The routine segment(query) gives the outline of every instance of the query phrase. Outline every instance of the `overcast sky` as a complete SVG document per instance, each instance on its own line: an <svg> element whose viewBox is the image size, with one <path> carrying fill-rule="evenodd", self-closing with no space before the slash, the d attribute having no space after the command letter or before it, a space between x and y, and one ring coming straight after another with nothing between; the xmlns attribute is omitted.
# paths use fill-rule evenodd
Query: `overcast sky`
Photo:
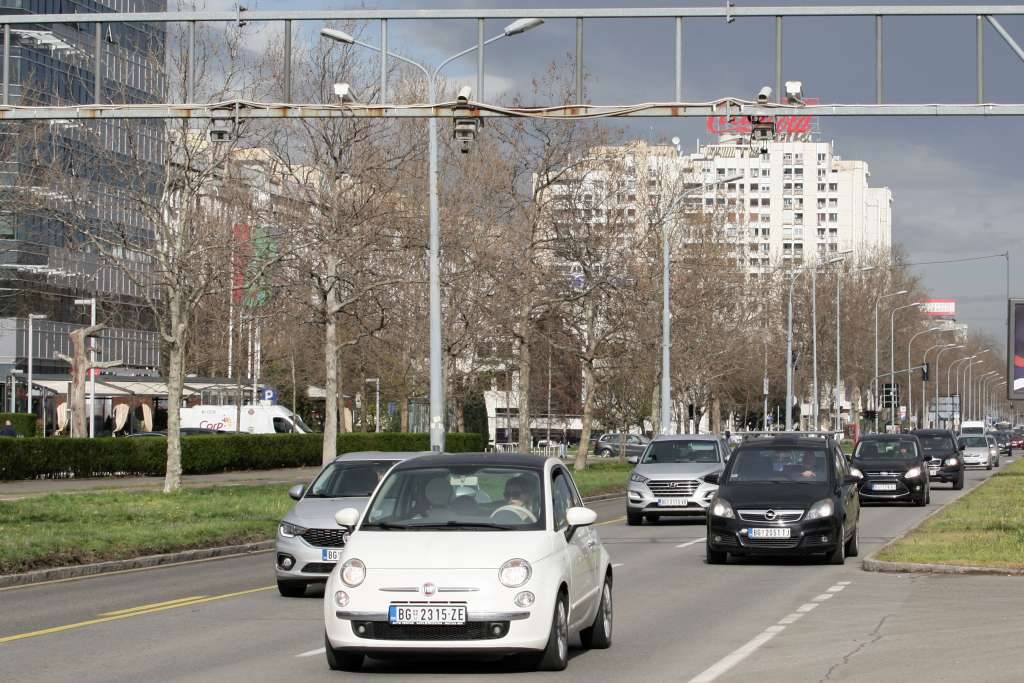
<svg viewBox="0 0 1024 683"><path fill-rule="evenodd" d="M1011 252L1011 295L1024 296L1024 158L1024 120L1006 118L824 119L818 123L823 139L833 140L841 157L869 161L873 185L891 187L894 196L893 237L913 263ZM890 102L972 102L975 95L975 26L973 17L885 19L886 100ZM585 26L584 64L591 77L589 101L608 105L673 99L673 20L592 21ZM872 103L874 95L874 28L870 18L824 19L786 19L784 33L784 80L803 80L805 93L827 103ZM774 81L774 22L770 19L741 19L730 25L719 19L688 20L685 28L684 100L695 101L730 96L752 98L759 88ZM915 266L934 297L957 299L959 320L1005 340L1005 264L1002 259ZM575 49L575 23L559 19L523 35L498 42L487 51L487 99L529 88L530 80ZM385 0L355 2L316 0L247 0L249 9L382 8L490 8L648 6L720 6L722 2L608 2L600 0L527 0L471 1ZM476 42L475 21L390 23L390 47L417 59L434 62ZM1009 103L1024 101L1024 65L990 26L985 29L986 101ZM710 138L699 119L634 119L625 123L631 136L661 143L679 135L685 151ZM470 58L450 66L446 73L454 81L475 84L475 62ZM999 19L1019 43L1024 43L1024 16ZM504 22L492 19L486 28L489 36L500 32ZM228 0L210 0L210 9L234 8ZM738 0L741 6L800 4ZM367 26L366 40L377 43L377 26ZM302 40L312 39L317 26L306 26ZM844 3L817 0L803 4L828 5Z"/></svg>

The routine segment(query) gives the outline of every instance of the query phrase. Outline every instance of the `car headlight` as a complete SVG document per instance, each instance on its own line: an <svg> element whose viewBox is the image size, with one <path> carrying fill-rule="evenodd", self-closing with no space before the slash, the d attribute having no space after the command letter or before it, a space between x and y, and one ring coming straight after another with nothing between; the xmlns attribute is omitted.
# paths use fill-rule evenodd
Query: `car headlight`
<svg viewBox="0 0 1024 683"><path fill-rule="evenodd" d="M913 467L904 474L904 478L909 479L915 479L921 476L922 472L921 467Z"/></svg>
<svg viewBox="0 0 1024 683"><path fill-rule="evenodd" d="M958 458L953 457L945 460L945 465L948 466L956 466L959 462Z"/></svg>
<svg viewBox="0 0 1024 683"><path fill-rule="evenodd" d="M517 588L526 584L532 576L532 567L529 562L523 559L516 558L506 562L499 568L499 581L505 586L511 588Z"/></svg>
<svg viewBox="0 0 1024 683"><path fill-rule="evenodd" d="M633 471L630 476L630 481L643 484L650 480L648 478Z"/></svg>
<svg viewBox="0 0 1024 683"><path fill-rule="evenodd" d="M820 519L830 517L834 514L834 507L833 502L829 499L824 499L814 503L808 510L806 517L807 520Z"/></svg>
<svg viewBox="0 0 1024 683"><path fill-rule="evenodd" d="M282 537L291 538L296 536L300 536L308 530L305 528L288 522L282 521L279 526L279 532Z"/></svg>
<svg viewBox="0 0 1024 683"><path fill-rule="evenodd" d="M736 518L733 508L729 502L722 498L718 498L714 502L711 508L711 515L718 517L732 519Z"/></svg>
<svg viewBox="0 0 1024 683"><path fill-rule="evenodd" d="M340 574L340 578L344 584L350 587L357 587L364 581L366 574L366 566L360 559L353 558L345 561L342 566Z"/></svg>

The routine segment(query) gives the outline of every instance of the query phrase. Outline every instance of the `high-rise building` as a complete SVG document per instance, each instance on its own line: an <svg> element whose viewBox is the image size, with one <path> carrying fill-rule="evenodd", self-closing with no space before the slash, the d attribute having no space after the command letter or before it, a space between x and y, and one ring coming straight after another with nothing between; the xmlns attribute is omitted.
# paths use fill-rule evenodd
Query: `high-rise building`
<svg viewBox="0 0 1024 683"><path fill-rule="evenodd" d="M28 358L27 320L29 313L47 316L33 322L33 364L35 373L67 373L67 366L57 354L70 355L69 332L89 322L89 306L74 304L79 299L96 299L100 318L110 323L96 340L99 359L121 359L124 373L155 371L160 365L160 341L139 291L139 278L127 277L122 269L103 262L75 236L75 230L47 213L24 210L17 203L5 202L0 205L0 380L9 381L12 370L25 372ZM96 102L95 24L86 21L89 13L165 11L167 0L0 0L0 14L36 14L81 13L84 21L77 25L21 25L11 26L9 102L13 105L64 105ZM146 236L146 222L95 160L110 159L139 164L139 174L158 173L165 147L163 127L159 122L129 124L121 120L80 125L72 121L48 123L43 136L51 157L74 162L74 173L91 181L95 195L88 212L93 225L134 236ZM162 102L166 93L165 28L161 23L106 24L101 33L100 102ZM12 137L19 129L0 129L9 151L0 165L0 189L17 184L22 191L58 194L60 189L25 186L31 163ZM24 410L24 382L20 379L17 409ZM137 266L143 278L147 267L142 258ZM4 407L9 407L9 391L5 391Z"/></svg>

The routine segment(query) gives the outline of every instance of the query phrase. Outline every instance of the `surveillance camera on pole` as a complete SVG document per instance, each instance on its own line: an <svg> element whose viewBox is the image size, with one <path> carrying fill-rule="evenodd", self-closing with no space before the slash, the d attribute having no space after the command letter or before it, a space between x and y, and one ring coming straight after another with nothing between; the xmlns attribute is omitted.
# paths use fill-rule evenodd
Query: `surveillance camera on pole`
<svg viewBox="0 0 1024 683"><path fill-rule="evenodd" d="M476 139L479 127L483 121L477 116L471 116L469 104L472 93L471 87L463 86L458 93L454 110L454 126L453 137L459 144L460 151L464 154L468 153Z"/></svg>
<svg viewBox="0 0 1024 683"><path fill-rule="evenodd" d="M801 81L787 81L785 84L787 100L790 104L803 105L804 101Z"/></svg>
<svg viewBox="0 0 1024 683"><path fill-rule="evenodd" d="M229 143L234 142L237 138L238 119L233 110L229 109L212 109L207 133L209 141L213 143Z"/></svg>
<svg viewBox="0 0 1024 683"><path fill-rule="evenodd" d="M333 87L335 94L343 104L350 104L355 103L357 100L349 83L336 83Z"/></svg>
<svg viewBox="0 0 1024 683"><path fill-rule="evenodd" d="M757 96L757 102L760 104L766 104L770 102L772 94L772 88L769 86L763 86L760 90Z"/></svg>

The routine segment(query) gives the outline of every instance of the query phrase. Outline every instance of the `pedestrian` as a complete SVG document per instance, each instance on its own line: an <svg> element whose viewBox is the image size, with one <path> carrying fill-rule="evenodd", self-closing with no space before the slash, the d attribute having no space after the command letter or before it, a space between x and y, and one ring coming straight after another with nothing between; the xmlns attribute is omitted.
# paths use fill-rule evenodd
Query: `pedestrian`
<svg viewBox="0 0 1024 683"><path fill-rule="evenodd" d="M0 430L0 436L7 437L17 437L18 435L17 431L12 424L10 420L6 420L4 426Z"/></svg>

